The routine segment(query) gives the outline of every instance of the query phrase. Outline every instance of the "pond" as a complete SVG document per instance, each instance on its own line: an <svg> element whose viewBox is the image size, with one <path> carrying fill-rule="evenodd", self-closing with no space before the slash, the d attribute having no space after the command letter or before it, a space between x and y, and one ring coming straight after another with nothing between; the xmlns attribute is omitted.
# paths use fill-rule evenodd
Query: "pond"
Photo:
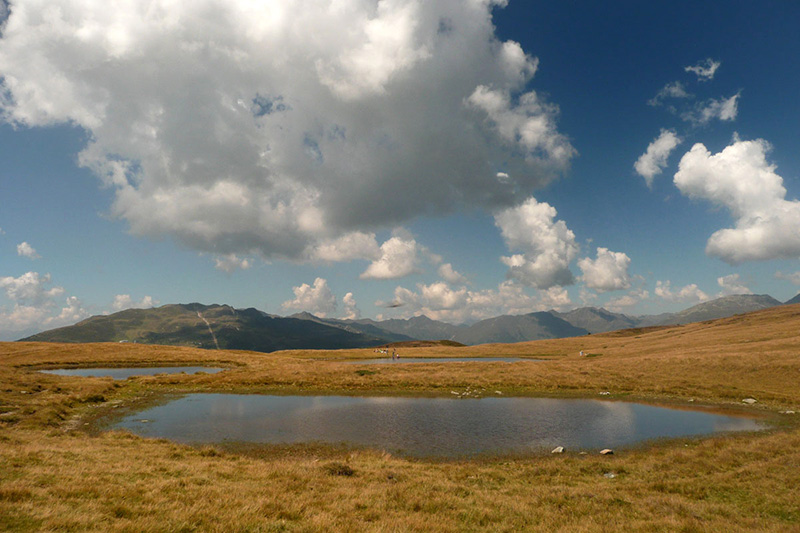
<svg viewBox="0 0 800 533"><path fill-rule="evenodd" d="M462 362L507 362L530 361L540 361L542 360L514 357L420 357L404 357L393 359L390 357L367 359L347 361L350 364L388 364L411 363L439 363Z"/></svg>
<svg viewBox="0 0 800 533"><path fill-rule="evenodd" d="M92 377L111 377L116 380L122 380L136 376L151 376L159 374L173 374L182 373L191 374L204 373L213 374L226 370L225 368L194 366L173 366L169 367L146 367L94 368L79 368L63 369L43 370L40 372L63 376Z"/></svg>
<svg viewBox="0 0 800 533"><path fill-rule="evenodd" d="M765 423L752 418L613 401L529 398L495 398L469 399L323 396L277 396L221 394L191 394L128 416L113 424L113 428L124 428L142 436L165 438L188 443L210 443L228 441L274 443L325 442L378 448L402 455L452 457L488 454L539 452L562 446L572 451L613 448L665 437L706 435L719 432L765 429Z"/></svg>

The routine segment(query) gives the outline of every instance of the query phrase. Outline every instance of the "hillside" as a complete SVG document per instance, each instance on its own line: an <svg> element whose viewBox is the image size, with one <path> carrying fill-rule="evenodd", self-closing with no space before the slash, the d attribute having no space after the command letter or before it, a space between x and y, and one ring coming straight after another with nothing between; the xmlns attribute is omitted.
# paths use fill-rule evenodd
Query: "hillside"
<svg viewBox="0 0 800 533"><path fill-rule="evenodd" d="M431 319L424 315L403 319L390 319L378 322L367 319L358 320L357 323L363 325L370 325L385 331L404 336L420 340L454 339L457 334L468 328L465 326L459 326Z"/></svg>
<svg viewBox="0 0 800 533"><path fill-rule="evenodd" d="M576 327L584 329L592 333L599 333L636 327L639 325L639 319L622 314L614 313L602 308L585 307L562 313L551 311L551 313Z"/></svg>
<svg viewBox="0 0 800 533"><path fill-rule="evenodd" d="M685 324L716 319L759 310L781 305L779 301L768 295L754 295L743 294L727 296L699 304L677 313L672 314L668 320L662 320L661 324Z"/></svg>
<svg viewBox="0 0 800 533"><path fill-rule="evenodd" d="M21 340L70 343L81 342L125 342L225 349L238 349L268 352L284 349L328 349L366 347L386 343L385 339L341 329L313 321L272 316L255 309L236 310L226 305L204 305L195 303L171 305L150 309L131 309L108 315L91 317L75 325L47 331Z"/></svg>
<svg viewBox="0 0 800 533"><path fill-rule="evenodd" d="M490 343L512 343L536 340L579 336L588 334L587 330L576 327L564 320L548 312L537 312L524 315L507 315L481 321L456 334L455 340L464 344L471 345Z"/></svg>

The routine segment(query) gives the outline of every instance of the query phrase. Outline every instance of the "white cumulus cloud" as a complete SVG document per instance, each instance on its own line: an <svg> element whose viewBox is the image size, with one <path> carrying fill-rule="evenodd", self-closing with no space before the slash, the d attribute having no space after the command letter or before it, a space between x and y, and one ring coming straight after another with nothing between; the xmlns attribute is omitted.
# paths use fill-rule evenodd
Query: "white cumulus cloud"
<svg viewBox="0 0 800 533"><path fill-rule="evenodd" d="M44 320L44 324L51 327L57 327L63 325L71 325L80 321L89 316L89 312L83 308L80 299L74 296L71 296L66 299L65 304L66 304L60 311L58 315L49 317Z"/></svg>
<svg viewBox="0 0 800 533"><path fill-rule="evenodd" d="M557 214L556 209L544 202L537 202L534 198L530 198L522 205L504 210L495 215L495 224L500 228L504 241L511 252L518 250L522 252L508 257L502 257L501 261L509 267L508 277L526 285L542 289L547 289L554 286L562 286L574 283L574 277L568 266L577 256L579 249L573 232L568 229L564 221L554 220Z"/></svg>
<svg viewBox="0 0 800 533"><path fill-rule="evenodd" d="M335 262L345 261L353 259L361 259L376 260L380 258L381 252L374 233L352 232L334 239L325 240L308 248L305 255L310 260L316 261Z"/></svg>
<svg viewBox="0 0 800 533"><path fill-rule="evenodd" d="M304 311L315 315L321 318L324 318L336 312L336 299L329 287L326 279L317 277L312 287L305 283L292 289L295 296L294 300L285 301L282 305L284 310Z"/></svg>
<svg viewBox="0 0 800 533"><path fill-rule="evenodd" d="M630 291L626 294L620 297L608 301L604 306L607 309L613 312L624 312L644 300L649 299L649 292L641 288L637 288Z"/></svg>
<svg viewBox="0 0 800 533"><path fill-rule="evenodd" d="M730 264L736 264L748 261L800 257L800 202L786 199L786 191L782 179L775 171L776 167L767 161L766 155L770 148L765 140L743 141L738 139L718 153L712 155L703 144L697 143L681 159L678 172L674 175L674 182L681 192L690 198L706 200L717 206L727 208L735 221L735 227L722 229L712 234L707 243L706 253L719 258Z"/></svg>
<svg viewBox="0 0 800 533"><path fill-rule="evenodd" d="M645 153L641 155L634 165L636 172L644 178L648 186L651 187L655 176L661 173L667 164L667 160L672 151L682 142L674 130L668 130L662 129L660 135L649 144Z"/></svg>
<svg viewBox="0 0 800 533"><path fill-rule="evenodd" d="M136 301L128 294L120 294L115 296L111 306L114 311L120 311L133 308L136 309L148 309L158 305L159 301L148 295L144 296L140 301Z"/></svg>
<svg viewBox="0 0 800 533"><path fill-rule="evenodd" d="M596 259L584 258L578 261L578 266L583 273L581 279L587 288L603 292L627 289L632 286L628 269L632 260L624 253L611 251L606 248L598 247Z"/></svg>
<svg viewBox="0 0 800 533"><path fill-rule="evenodd" d="M398 286L393 293L393 306L402 309L400 316L405 317L424 315L432 319L453 323L472 322L501 315L516 315L552 309L567 309L571 304L567 291L560 287L552 287L546 290L539 290L533 295L529 294L523 286L511 280L507 280L500 284L497 289L469 290L465 287L454 288L443 282L438 282L427 285L419 283L414 291ZM379 305L383 302L375 302Z"/></svg>
<svg viewBox="0 0 800 533"><path fill-rule="evenodd" d="M15 302L29 304L37 306L44 304L52 299L60 296L64 293L64 289L60 287L47 288L51 281L50 274L41 275L37 272L28 272L16 278L12 277L0 277L0 289L3 289L9 299Z"/></svg>
<svg viewBox="0 0 800 533"><path fill-rule="evenodd" d="M12 276L0 277L0 287L13 305L10 309L0 307L0 339L12 340L16 337L32 334L42 330L71 324L89 316L77 298L71 296L66 298L66 306L59 310L57 301L66 291L60 286L51 287L51 276L47 274L41 275L36 272L28 272L16 278Z"/></svg>
<svg viewBox="0 0 800 533"><path fill-rule="evenodd" d="M30 259L37 259L42 258L30 244L26 242L21 242L17 247L17 253L19 256L26 257Z"/></svg>
<svg viewBox="0 0 800 533"><path fill-rule="evenodd" d="M342 303L344 308L343 313L342 319L357 320L361 317L361 312L357 305L355 298L352 292L348 292L342 299Z"/></svg>
<svg viewBox="0 0 800 533"><path fill-rule="evenodd" d="M450 263L444 263L439 266L438 271L439 276L443 279L449 283L454 284L465 284L467 281L466 277L454 270Z"/></svg>
<svg viewBox="0 0 800 533"><path fill-rule="evenodd" d="M220 255L261 253L265 259L348 260L348 252L372 259L374 249L364 236L428 213L478 207L493 210L517 204L564 171L576 150L556 128L557 108L528 87L539 62L516 42L497 39L491 11L506 2L479 0L369 0L300 0L293 2L255 2L251 0L185 0L109 3L101 0L16 0L0 37L0 116L19 128L71 124L85 129L88 140L77 161L97 174L114 193L112 212L140 236L169 236L196 250Z"/></svg>
<svg viewBox="0 0 800 533"><path fill-rule="evenodd" d="M373 261L361 275L361 279L395 279L404 277L418 271L420 260L419 253L423 251L414 238L405 232L399 230L395 235L382 244L380 248L380 257Z"/></svg>
<svg viewBox="0 0 800 533"><path fill-rule="evenodd" d="M739 274L733 274L717 278L717 283L722 289L720 296L743 294L752 294L752 292L742 281Z"/></svg>
<svg viewBox="0 0 800 533"><path fill-rule="evenodd" d="M658 280L654 291L657 296L671 302L679 302L686 303L688 302L697 303L709 300L709 296L704 292L695 284L689 284L681 288L673 290L670 281L662 281Z"/></svg>

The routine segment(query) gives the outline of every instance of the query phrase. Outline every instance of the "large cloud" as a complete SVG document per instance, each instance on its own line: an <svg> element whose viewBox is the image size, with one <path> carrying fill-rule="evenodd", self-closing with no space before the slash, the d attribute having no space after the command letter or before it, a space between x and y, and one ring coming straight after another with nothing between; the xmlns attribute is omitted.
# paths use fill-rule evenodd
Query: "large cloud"
<svg viewBox="0 0 800 533"><path fill-rule="evenodd" d="M577 264L583 273L582 280L587 288L593 289L599 292L606 292L627 289L631 287L631 282L628 270L631 260L624 252L614 252L602 247L597 247L597 259L583 258Z"/></svg>
<svg viewBox="0 0 800 533"><path fill-rule="evenodd" d="M716 231L707 241L706 252L731 264L737 264L745 261L800 257L800 201L785 199L786 191L781 177L775 173L775 166L767 162L766 155L770 147L765 140L744 141L736 140L721 152L712 155L703 144L697 143L682 158L673 180L682 193L692 198L706 200L718 206L727 208L735 220L735 227Z"/></svg>
<svg viewBox="0 0 800 533"><path fill-rule="evenodd" d="M522 253L500 258L509 268L508 277L527 285L542 289L573 284L574 277L568 266L577 255L579 250L574 234L566 225L564 221L554 219L557 214L556 209L544 202L539 203L533 197L521 205L495 214L495 223L500 229L507 246L511 251L520 250Z"/></svg>
<svg viewBox="0 0 800 533"><path fill-rule="evenodd" d="M51 276L47 274L41 275L37 272L28 272L16 278L12 276L0 277L0 287L5 293L6 298L14 304L11 309L0 307L0 340L9 340L34 333L44 328L53 328L74 323L90 315L75 296L66 297L66 306L59 309L58 302L65 292L64 288L59 286L51 287Z"/></svg>
<svg viewBox="0 0 800 533"><path fill-rule="evenodd" d="M1 103L4 120L30 127L69 123L86 129L90 140L78 159L116 191L113 214L126 220L135 235L169 235L198 250L224 255L259 252L266 257L301 259L348 259L334 245L350 235L369 236L375 229L393 227L419 214L440 213L471 206L495 209L517 204L566 168L575 150L555 126L557 109L526 88L538 65L516 42L496 39L490 14L497 0L305 0L261 3L248 0L168 0L109 4L99 0L19 0L14 5L0 41Z"/></svg>
<svg viewBox="0 0 800 533"><path fill-rule="evenodd" d="M41 275L37 272L28 272L16 278L10 276L0 277L0 288L4 290L8 299L18 303L40 306L44 305L53 299L62 295L65 290L61 287L56 287L48 288L52 279L49 274Z"/></svg>
<svg viewBox="0 0 800 533"><path fill-rule="evenodd" d="M332 315L337 309L336 299L329 287L326 280L319 277L315 279L313 286L304 283L292 289L296 299L284 302L282 306L284 310L292 310L308 312L322 318Z"/></svg>
<svg viewBox="0 0 800 533"><path fill-rule="evenodd" d="M404 277L413 273L417 272L420 260L419 255L423 249L409 233L402 231L396 231L392 238L383 243L380 248L380 256L373 261L361 275L361 279L395 279Z"/></svg>

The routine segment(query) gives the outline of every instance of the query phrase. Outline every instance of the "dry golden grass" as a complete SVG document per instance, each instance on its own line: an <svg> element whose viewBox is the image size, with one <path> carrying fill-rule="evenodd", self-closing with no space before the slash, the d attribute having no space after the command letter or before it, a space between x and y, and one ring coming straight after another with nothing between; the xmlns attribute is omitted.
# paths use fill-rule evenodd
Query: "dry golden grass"
<svg viewBox="0 0 800 533"><path fill-rule="evenodd" d="M570 454L435 462L394 457L379 451L351 451L325 446L239 446L191 447L160 440L147 440L120 432L88 433L83 430L94 417L165 392L186 391L381 394L444 394L468 387L512 395L596 396L599 391L611 391L611 397L689 405L706 404L740 406L742 398L755 397L760 412L800 411L800 306L787 306L710 323L529 343L458 348L404 348L402 356L517 356L547 359L543 362L414 364L369 366L346 364L341 359L374 358L372 350L260 353L228 352L123 344L76 345L0 343L0 530L23 531L774 531L800 531L800 431L794 415L774 415L785 422L778 431L656 443L608 456ZM216 375L181 375L134 378L118 383L106 378L68 378L35 372L44 367L191 364L228 365L232 370Z"/></svg>

